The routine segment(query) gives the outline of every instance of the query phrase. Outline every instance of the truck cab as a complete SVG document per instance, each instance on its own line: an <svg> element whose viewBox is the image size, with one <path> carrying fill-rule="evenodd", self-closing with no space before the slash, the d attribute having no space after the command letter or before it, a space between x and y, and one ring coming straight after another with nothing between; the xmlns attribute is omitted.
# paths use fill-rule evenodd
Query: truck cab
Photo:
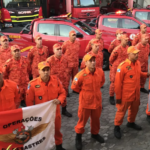
<svg viewBox="0 0 150 150"><path fill-rule="evenodd" d="M141 19L143 21L149 25L150 28L150 6L146 7L148 8L133 9L132 13L134 17Z"/></svg>

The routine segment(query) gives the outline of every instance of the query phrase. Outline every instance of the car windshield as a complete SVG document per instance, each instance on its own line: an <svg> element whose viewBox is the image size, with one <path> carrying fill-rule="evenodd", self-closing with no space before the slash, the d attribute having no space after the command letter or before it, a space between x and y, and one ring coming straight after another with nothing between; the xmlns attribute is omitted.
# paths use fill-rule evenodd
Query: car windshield
<svg viewBox="0 0 150 150"><path fill-rule="evenodd" d="M40 0L3 0L4 6L4 7L9 8L26 8L39 7L40 5Z"/></svg>
<svg viewBox="0 0 150 150"><path fill-rule="evenodd" d="M79 21L74 24L74 25L81 29L83 31L87 34L90 35L94 35L94 31L91 27L84 23L80 21Z"/></svg>
<svg viewBox="0 0 150 150"><path fill-rule="evenodd" d="M74 7L99 7L99 0L74 0Z"/></svg>

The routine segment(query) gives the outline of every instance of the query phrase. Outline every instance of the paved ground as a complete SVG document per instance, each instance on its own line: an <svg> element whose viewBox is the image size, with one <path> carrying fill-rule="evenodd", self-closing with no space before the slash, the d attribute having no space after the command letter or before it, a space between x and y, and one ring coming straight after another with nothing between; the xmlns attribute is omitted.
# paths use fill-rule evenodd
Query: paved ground
<svg viewBox="0 0 150 150"><path fill-rule="evenodd" d="M113 132L114 126L114 119L116 111L116 107L109 104L109 71L105 71L105 75L106 81L104 87L101 91L102 91L102 100L103 108L100 120L101 124L100 135L101 135L105 138L106 142L107 143L101 144L91 139L90 128L90 120L88 120L88 121L85 128L85 132L83 135L83 150L150 150L150 126L148 123L147 124L145 111L148 99L148 95L146 94L141 93L141 103L139 111L136 119L136 123L142 126L143 130L141 131L135 131L126 127L127 119L127 113L124 119L124 123L122 124L121 128L123 135L122 139L120 140L116 139ZM78 109L78 94L74 94L70 88L71 97L67 98L68 102L68 111L72 113L74 117L70 118L69 118L62 116L62 128L61 130L63 134L63 147L67 149L68 150L75 150L75 133L74 128L77 123L78 119L77 113ZM148 78L145 87L148 89Z"/></svg>

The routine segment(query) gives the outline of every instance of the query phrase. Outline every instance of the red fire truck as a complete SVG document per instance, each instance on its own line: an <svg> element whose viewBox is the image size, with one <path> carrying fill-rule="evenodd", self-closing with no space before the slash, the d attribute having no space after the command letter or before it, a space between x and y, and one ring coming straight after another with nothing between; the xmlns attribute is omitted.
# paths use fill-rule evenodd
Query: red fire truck
<svg viewBox="0 0 150 150"><path fill-rule="evenodd" d="M47 18L51 16L55 16L69 13L72 17L78 18L84 20L89 19L96 18L99 13L99 10L100 0L0 0L0 28L5 27L11 27L23 25L27 24L33 20L33 19L40 18Z"/></svg>

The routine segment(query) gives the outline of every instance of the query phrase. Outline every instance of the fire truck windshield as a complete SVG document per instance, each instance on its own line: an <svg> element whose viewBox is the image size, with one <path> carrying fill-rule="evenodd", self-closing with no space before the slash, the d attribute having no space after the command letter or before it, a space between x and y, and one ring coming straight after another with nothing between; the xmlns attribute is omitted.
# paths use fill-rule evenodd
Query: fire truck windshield
<svg viewBox="0 0 150 150"><path fill-rule="evenodd" d="M99 7L99 0L74 0L74 7Z"/></svg>
<svg viewBox="0 0 150 150"><path fill-rule="evenodd" d="M3 0L4 6L6 8L28 8L39 7L40 5L40 0Z"/></svg>

